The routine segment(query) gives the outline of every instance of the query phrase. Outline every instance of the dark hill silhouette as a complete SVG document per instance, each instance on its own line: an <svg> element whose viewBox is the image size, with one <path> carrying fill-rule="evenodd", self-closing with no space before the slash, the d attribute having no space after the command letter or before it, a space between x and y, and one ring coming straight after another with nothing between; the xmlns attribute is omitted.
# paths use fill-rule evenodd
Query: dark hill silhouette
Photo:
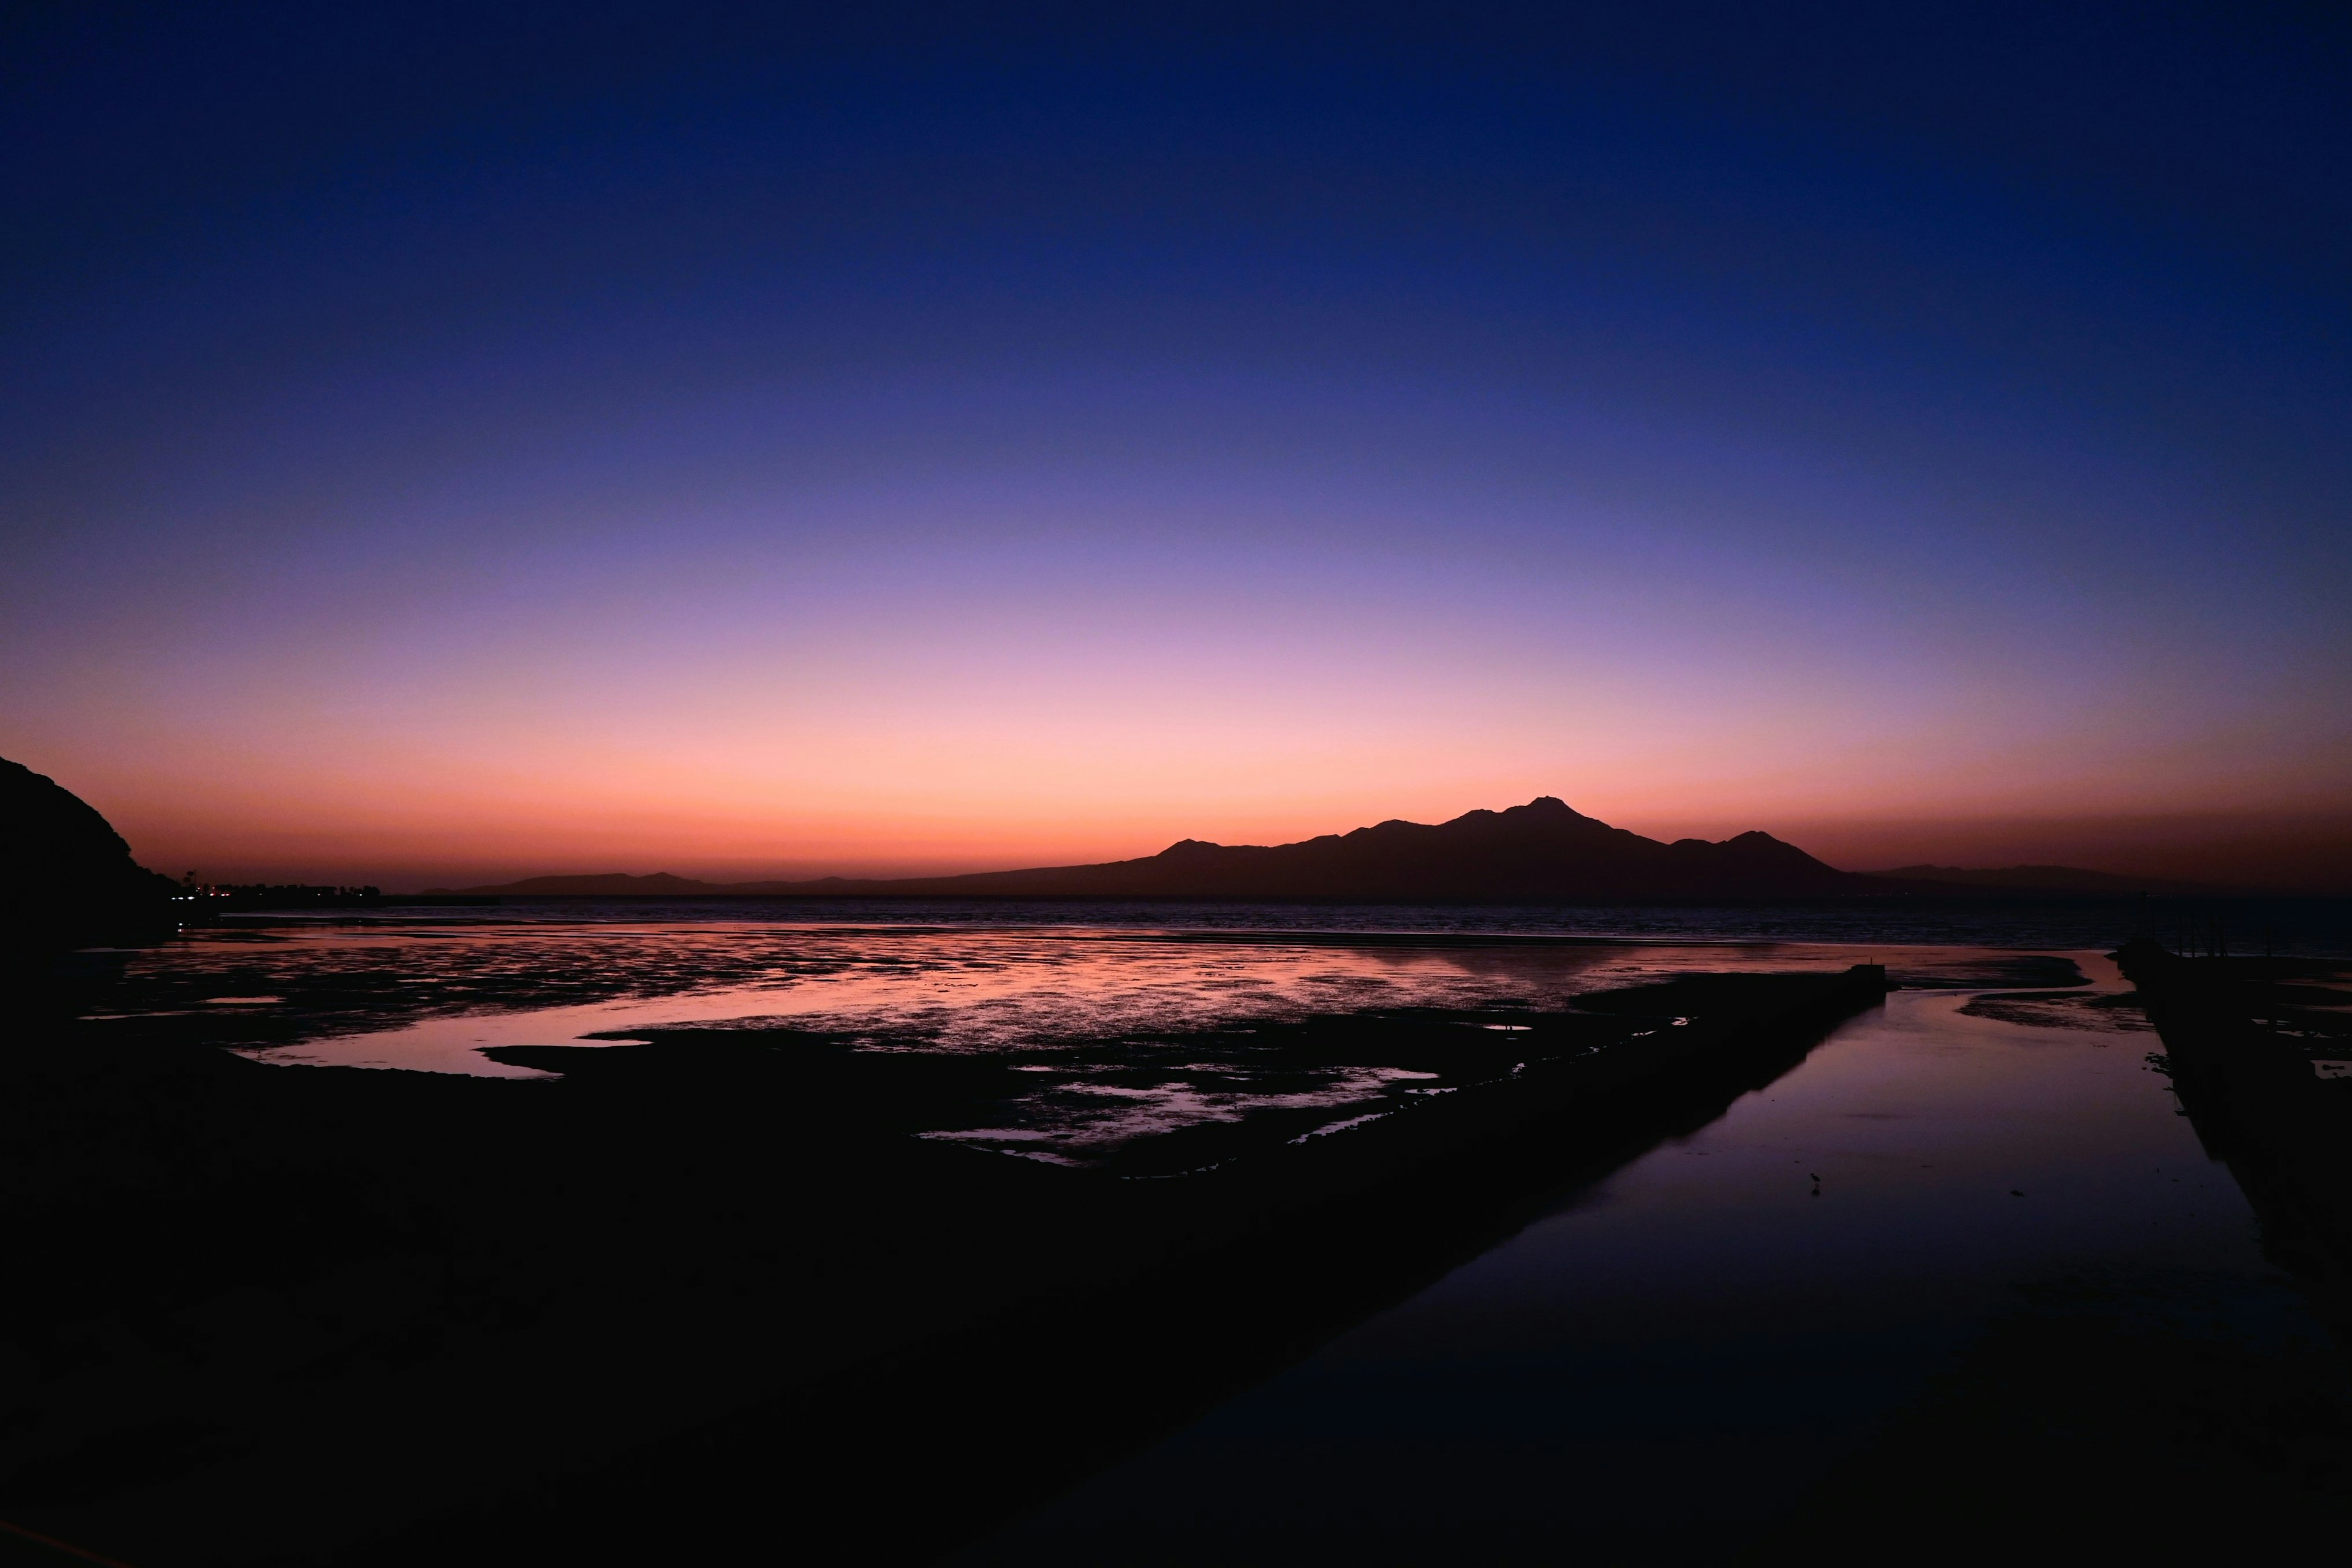
<svg viewBox="0 0 2352 1568"><path fill-rule="evenodd" d="M699 883L667 876L549 878L457 891L484 894L660 892L800 895L840 894L1325 899L1353 900L1486 900L1614 902L1832 896L1897 891L1877 879L1835 869L1766 833L1749 832L1719 843L1690 838L1665 843L1611 826L1547 796L1502 811L1477 810L1435 826L1392 820L1348 833L1273 847L1233 847L1186 839L1152 857L1110 863L917 879Z"/></svg>
<svg viewBox="0 0 2352 1568"><path fill-rule="evenodd" d="M136 864L128 846L100 813L53 780L16 763L0 759L0 942L10 948L61 949L147 940L172 930L173 882Z"/></svg>
<svg viewBox="0 0 2352 1568"><path fill-rule="evenodd" d="M493 887L459 889L432 889L427 893L493 893L520 896L591 896L679 897L698 894L741 892L743 888L682 878L667 873L635 875L617 873L541 876Z"/></svg>

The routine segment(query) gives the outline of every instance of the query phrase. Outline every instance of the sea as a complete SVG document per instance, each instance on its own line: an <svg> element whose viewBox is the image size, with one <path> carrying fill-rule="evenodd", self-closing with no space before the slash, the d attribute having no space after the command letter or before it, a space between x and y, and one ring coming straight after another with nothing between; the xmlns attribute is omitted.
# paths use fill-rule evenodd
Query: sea
<svg viewBox="0 0 2352 1568"><path fill-rule="evenodd" d="M562 902L239 915L155 948L87 957L108 971L78 1027L91 1041L169 1035L281 1065L531 1076L481 1053L507 1044L610 1047L660 1027L798 1029L864 1050L1036 1053L1038 1091L982 1127L932 1130L996 1152L1081 1166L1129 1140L1247 1112L1258 1094L1342 1122L1414 1086L1344 1062L1264 1086L1202 1043L1265 1022L1433 1007L1478 1016L1497 1029L1591 992L1691 973L1886 967L1895 990L1709 1123L1535 1204L1519 1231L970 1552L978 1563L1554 1561L1579 1541L1596 1561L1702 1562L1749 1541L2019 1322L2097 1307L2253 1366L2323 1367L2326 1335L2233 1179L2180 1110L2155 1037L2108 954L2136 934L2179 948L2352 955L2352 902L1955 901L1947 905L1597 908L961 901ZM1121 1069L1089 1078L1091 1053Z"/></svg>

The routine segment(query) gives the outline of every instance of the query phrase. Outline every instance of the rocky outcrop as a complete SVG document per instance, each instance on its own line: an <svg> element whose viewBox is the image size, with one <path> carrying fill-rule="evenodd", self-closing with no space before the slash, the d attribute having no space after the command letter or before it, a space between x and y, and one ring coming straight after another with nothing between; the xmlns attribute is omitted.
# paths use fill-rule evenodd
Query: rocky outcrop
<svg viewBox="0 0 2352 1568"><path fill-rule="evenodd" d="M169 933L174 923L171 879L137 865L127 844L99 812L51 779L14 762L0 759L0 943L13 953L142 942Z"/></svg>

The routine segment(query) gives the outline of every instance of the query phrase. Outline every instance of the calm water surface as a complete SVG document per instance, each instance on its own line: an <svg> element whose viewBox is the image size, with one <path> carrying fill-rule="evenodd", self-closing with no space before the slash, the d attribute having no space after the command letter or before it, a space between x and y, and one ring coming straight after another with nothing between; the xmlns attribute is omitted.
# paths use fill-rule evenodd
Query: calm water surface
<svg viewBox="0 0 2352 1568"><path fill-rule="evenodd" d="M2087 1289L2196 1315L2232 1335L2323 1337L2293 1288L2261 1258L2252 1217L2226 1170L2208 1158L2145 1057L2155 1042L2131 1013L2057 1003L1985 1004L1968 992L1909 992L1840 1029L1801 1065L1693 1137L1658 1148L1489 1252L1150 1452L1121 1465L973 1554L983 1563L1683 1561L1718 1558L1748 1540L1997 1319L2039 1295ZM2102 955L2069 954L2108 993L2120 983Z"/></svg>

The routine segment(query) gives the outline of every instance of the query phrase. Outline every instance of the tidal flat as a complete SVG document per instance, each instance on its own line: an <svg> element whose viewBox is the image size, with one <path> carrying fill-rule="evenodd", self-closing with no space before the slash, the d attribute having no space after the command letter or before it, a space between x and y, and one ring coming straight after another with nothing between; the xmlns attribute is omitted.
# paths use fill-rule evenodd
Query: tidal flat
<svg viewBox="0 0 2352 1568"><path fill-rule="evenodd" d="M1791 1521L2049 1271L2051 1233L2087 1257L2133 1226L2193 1230L2198 1268L2251 1284L2303 1346L2294 1285L2263 1259L2251 1215L2210 1163L2179 1205L2200 1156L2166 1095L2127 990L2096 952L1953 943L1613 939L1503 921L1306 930L1297 910L1177 926L1130 921L631 920L250 922L103 963L8 1056L5 1172L31 1289L6 1307L7 1451L0 1517L126 1562L644 1561L684 1550L857 1561L926 1561L960 1551L1087 1560L1381 1558L1377 1542L1541 1541L1575 1500L1554 1479L1504 1507L1459 1467L1496 1445L1443 1405L1373 1395L1379 1418L1417 1430L1421 1535L1264 1501L1336 1496L1329 1476L1385 1472L1307 1442L1251 1439L1248 1483L1152 1482L1158 1454L1247 1415L1392 1316L1559 1231L1555 1216L1616 1213L1662 1160L1694 1164L1801 1083L1808 1121L1738 1181L1618 1221L1641 1245L1612 1262L1667 1325L1736 1309L1780 1225L1819 1226L1865 1191L1879 1233L1958 1261L1966 1303L1906 1339L1872 1245L1849 1242L1818 1291L1854 1344L1908 1344L1791 1458L1788 1428L1690 1398L1674 1360L1753 1369L1699 1331L1601 1405L1573 1384L1546 1396L1588 1427L1578 1453L1664 1480L1685 1458L1606 1414L1678 1397L1681 1440L1779 1456L1738 1508L1630 1523L1637 1559L1761 1540ZM2027 1121L2110 1175L2107 1199L1982 1187L2024 1140L2003 1118L2068 1084L2063 1112ZM1927 1127L1966 1183L1879 1170ZM1546 1356L1598 1344L1589 1310L1552 1302ZM1821 1149L1821 1128L1872 1130L1876 1156ZM1926 1120L1873 1121L1879 1091L1910 1095ZM1782 1408L1811 1410L1832 1377L1780 1390ZM1542 1443L1503 1456L1504 1473L1539 1472ZM1782 1265L1821 1256L1792 1232ZM1914 1056L1883 1047L1895 1018Z"/></svg>

